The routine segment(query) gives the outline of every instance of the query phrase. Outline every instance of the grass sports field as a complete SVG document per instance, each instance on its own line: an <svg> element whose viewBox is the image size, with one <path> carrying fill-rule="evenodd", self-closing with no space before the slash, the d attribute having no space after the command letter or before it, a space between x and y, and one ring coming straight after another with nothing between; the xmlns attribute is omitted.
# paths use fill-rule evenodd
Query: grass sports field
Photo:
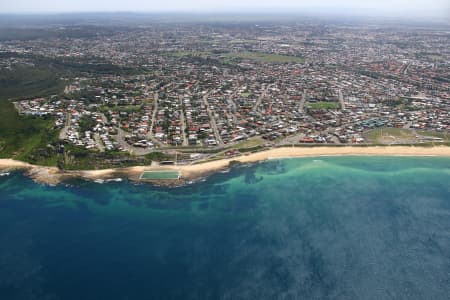
<svg viewBox="0 0 450 300"><path fill-rule="evenodd" d="M181 171L175 171L170 170L166 171L147 171L143 172L140 178L140 180L175 180L179 179L181 175Z"/></svg>
<svg viewBox="0 0 450 300"><path fill-rule="evenodd" d="M340 108L340 104L337 102L312 102L314 103L309 102L305 105L309 108L312 109L338 109Z"/></svg>
<svg viewBox="0 0 450 300"><path fill-rule="evenodd" d="M234 58L242 59L246 59L263 62L268 63L301 63L305 60L301 57L292 56L268 53L254 52L237 52L235 53L227 53L223 56L233 59Z"/></svg>

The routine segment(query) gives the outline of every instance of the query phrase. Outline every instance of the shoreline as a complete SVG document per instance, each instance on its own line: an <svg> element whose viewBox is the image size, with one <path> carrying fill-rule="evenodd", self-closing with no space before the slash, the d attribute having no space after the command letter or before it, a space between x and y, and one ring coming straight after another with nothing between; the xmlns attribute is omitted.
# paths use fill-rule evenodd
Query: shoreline
<svg viewBox="0 0 450 300"><path fill-rule="evenodd" d="M410 156L425 157L429 156L440 157L450 157L450 147L446 146L423 147L407 146L380 146L358 147L347 146L341 147L331 147L321 146L319 147L286 147L276 148L234 157L188 165L178 165L153 167L149 166L140 166L112 169L64 171L55 167L51 167L34 165L24 162L11 159L0 159L0 170L16 170L20 169L25 170L27 175L37 182L46 184L55 185L70 179L105 180L115 178L126 178L132 181L141 182L147 182L159 185L168 186L178 186L207 177L214 173L228 169L231 163L255 163L268 160L307 157L342 156ZM140 175L146 171L161 171L164 170L176 170L181 172L181 176L179 180L159 180L143 181L139 180Z"/></svg>

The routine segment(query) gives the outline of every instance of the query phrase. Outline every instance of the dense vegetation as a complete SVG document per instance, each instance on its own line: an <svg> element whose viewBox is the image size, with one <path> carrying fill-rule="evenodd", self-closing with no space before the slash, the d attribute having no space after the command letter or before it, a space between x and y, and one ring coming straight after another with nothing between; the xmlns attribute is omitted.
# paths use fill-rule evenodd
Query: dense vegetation
<svg viewBox="0 0 450 300"><path fill-rule="evenodd" d="M19 116L12 103L3 99L0 102L0 157L4 158L9 157L34 163L46 165L54 165L56 162L55 151L54 149L55 145L50 145L57 142L57 131L53 129L54 120L50 119L37 118L25 116Z"/></svg>
<svg viewBox="0 0 450 300"><path fill-rule="evenodd" d="M51 118L38 118L27 116L20 116L9 99L17 99L34 96L46 96L58 93L63 89L64 83L50 68L46 68L42 66L34 67L19 67L13 70L3 70L0 74L0 157L10 157L35 163L47 165L54 165L56 161L54 148L47 145L57 142L57 131L53 129L54 120Z"/></svg>
<svg viewBox="0 0 450 300"><path fill-rule="evenodd" d="M86 149L68 144L66 144L64 154L58 156L57 165L60 169L71 170L78 170L101 169L114 167L115 168L139 165L149 165L152 161L151 157L147 156L137 157L139 156L133 156L123 152L111 151L104 152L90 151Z"/></svg>
<svg viewBox="0 0 450 300"><path fill-rule="evenodd" d="M18 55L9 53L2 53L1 56L16 56L22 59L26 59L32 64L16 66L10 70L4 69L0 72L0 158L12 158L42 165L57 165L64 168L77 168L108 167L112 165L123 166L149 162L148 158L137 159L123 153L90 153L86 150L65 145L68 149L68 153L64 154L59 153L61 143L58 139L58 130L54 129L54 119L50 117L45 118L19 115L12 101L33 97L46 97L61 94L66 83L62 78L69 78L81 75L85 73L96 74L129 74L137 71L126 68L115 66L100 60L72 59L58 59L52 60L43 57ZM86 123L92 121L86 118Z"/></svg>

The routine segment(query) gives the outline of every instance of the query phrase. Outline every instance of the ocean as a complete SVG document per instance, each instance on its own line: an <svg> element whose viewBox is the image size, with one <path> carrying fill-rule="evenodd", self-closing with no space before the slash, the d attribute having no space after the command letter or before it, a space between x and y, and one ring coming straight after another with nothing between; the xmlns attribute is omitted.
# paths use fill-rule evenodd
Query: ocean
<svg viewBox="0 0 450 300"><path fill-rule="evenodd" d="M205 181L178 188L163 188L123 181L101 184L80 180L52 187L35 183L18 172L0 178L0 300L28 299L98 300L105 299L277 299L448 299L450 294L450 159L434 157L320 157L275 160L232 168L229 173L217 173Z"/></svg>

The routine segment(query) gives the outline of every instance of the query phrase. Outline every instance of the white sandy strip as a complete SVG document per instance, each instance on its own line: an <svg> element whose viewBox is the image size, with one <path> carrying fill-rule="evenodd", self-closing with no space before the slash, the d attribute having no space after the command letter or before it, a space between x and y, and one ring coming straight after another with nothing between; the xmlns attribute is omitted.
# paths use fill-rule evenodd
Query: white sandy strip
<svg viewBox="0 0 450 300"><path fill-rule="evenodd" d="M193 179L221 170L228 168L231 161L237 161L243 163L252 163L272 159L276 159L300 157L341 156L437 156L450 157L450 147L445 146L427 147L399 146L384 146L362 147L354 147L346 146L344 147L290 147L276 148L269 150L226 159L190 165L157 167L141 166L119 169L112 169L81 171L59 171L55 168L36 166L26 163L10 159L0 159L0 169L13 168L19 168L30 169L31 173L36 174L35 179L42 182L54 182L58 180L60 176L65 175L94 179L111 177L116 171L131 177L139 178L142 172L146 171L169 170L181 170L182 178L187 179Z"/></svg>
<svg viewBox="0 0 450 300"><path fill-rule="evenodd" d="M181 170L183 177L187 178L223 169L228 167L231 161L238 161L242 163L250 163L272 159L276 159L300 157L340 156L441 156L450 157L450 147L443 146L431 147L410 147L406 146L378 147L313 147L309 148L297 147L288 147L278 148L242 156L199 164L184 166L173 166L172 168L177 168Z"/></svg>

